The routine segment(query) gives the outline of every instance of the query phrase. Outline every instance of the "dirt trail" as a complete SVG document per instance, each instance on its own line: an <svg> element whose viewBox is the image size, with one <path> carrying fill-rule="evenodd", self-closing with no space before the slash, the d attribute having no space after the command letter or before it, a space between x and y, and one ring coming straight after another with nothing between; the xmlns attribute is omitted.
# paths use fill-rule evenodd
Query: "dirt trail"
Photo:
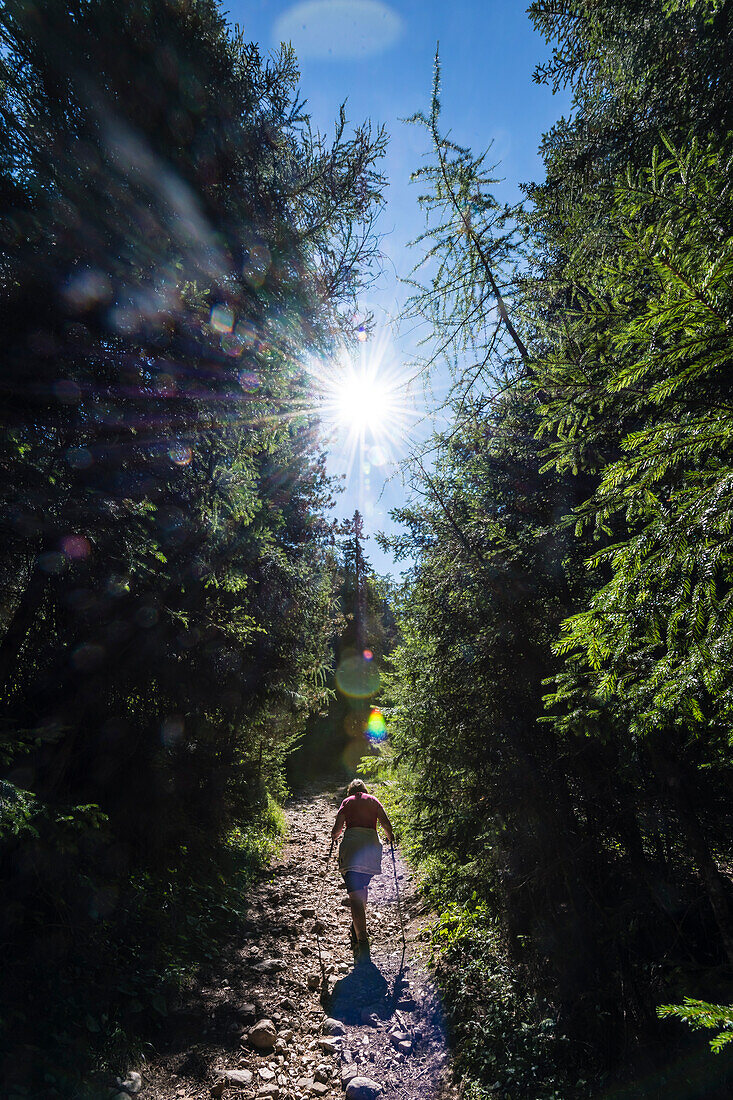
<svg viewBox="0 0 733 1100"><path fill-rule="evenodd" d="M330 790L301 795L286 808L290 834L282 855L265 882L252 889L248 902L248 920L239 942L233 945L214 977L174 1014L160 1050L142 1066L143 1100L187 1100L221 1096L241 1099L311 1100L312 1096L352 1100L433 1100L450 1095L447 1079L448 1057L439 1001L424 964L424 906L398 853L397 870L407 945L404 960L391 859L386 847L382 875L371 882L369 901L370 955L356 960L349 944L350 915L334 859L324 878L324 861L341 792ZM327 977L323 983L314 931L317 917L320 921L321 957ZM275 1027L252 1028L265 1018ZM365 1080L381 1087L378 1093L367 1084ZM259 1039L267 1050L251 1045Z"/></svg>

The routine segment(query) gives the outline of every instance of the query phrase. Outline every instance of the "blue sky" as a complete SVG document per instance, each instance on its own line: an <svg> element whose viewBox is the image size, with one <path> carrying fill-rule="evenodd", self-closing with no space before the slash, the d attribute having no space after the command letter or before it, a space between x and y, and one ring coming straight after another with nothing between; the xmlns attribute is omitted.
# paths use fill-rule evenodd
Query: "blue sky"
<svg viewBox="0 0 733 1100"><path fill-rule="evenodd" d="M531 25L522 0L389 0L307 0L298 4L280 0L254 0L227 6L229 17L266 51L276 48L282 37L290 39L297 51L301 72L301 91L316 126L328 132L344 99L350 120L385 124L391 140L384 167L389 183L386 206L379 221L385 267L377 285L364 296L364 306L373 310L378 321L374 342L362 346L367 359L374 344L387 345L386 366L394 370L406 365L414 353L413 336L394 334L388 324L408 294L398 279L407 275L416 258L406 245L425 228L410 175L427 149L423 132L400 121L418 110L429 110L436 43L441 46L443 125L458 142L479 151L493 142L491 161L500 161L498 174L505 180L494 192L506 202L519 198L519 183L542 178L542 165L537 152L541 137L569 107L569 98L532 82L533 68L548 56L549 48ZM393 530L388 510L404 502L405 490L393 467L370 467L358 458L348 466L343 448L333 445L330 461L332 473L349 473L338 511L345 516L360 507L368 535L379 529ZM393 562L379 550L372 536L366 546L367 555L379 572L396 572ZM415 420L412 438L424 437L428 422ZM375 443L379 443L379 424L375 423ZM385 484L385 472L394 474Z"/></svg>

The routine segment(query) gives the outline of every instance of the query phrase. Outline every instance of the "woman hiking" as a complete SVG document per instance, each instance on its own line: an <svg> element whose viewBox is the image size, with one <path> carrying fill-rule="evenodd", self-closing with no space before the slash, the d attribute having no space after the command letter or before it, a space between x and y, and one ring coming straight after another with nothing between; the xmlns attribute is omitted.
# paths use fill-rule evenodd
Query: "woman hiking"
<svg viewBox="0 0 733 1100"><path fill-rule="evenodd" d="M356 947L369 947L366 924L366 907L369 883L372 877L381 873L382 847L376 830L377 822L381 825L390 843L394 840L392 825L380 801L368 792L365 783L359 779L355 779L348 785L346 797L339 808L332 831L332 841L336 840L345 828L344 836L339 849L339 869L345 881L352 913L351 939Z"/></svg>

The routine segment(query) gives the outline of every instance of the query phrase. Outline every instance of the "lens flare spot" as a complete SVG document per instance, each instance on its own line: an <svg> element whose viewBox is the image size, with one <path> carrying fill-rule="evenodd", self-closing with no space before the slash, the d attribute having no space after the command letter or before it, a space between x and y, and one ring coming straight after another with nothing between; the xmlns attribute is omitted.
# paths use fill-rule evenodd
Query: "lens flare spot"
<svg viewBox="0 0 733 1100"><path fill-rule="evenodd" d="M217 333L232 333L234 326L234 315L232 310L228 307L219 303L212 308L210 316L210 325Z"/></svg>
<svg viewBox="0 0 733 1100"><path fill-rule="evenodd" d="M89 556L91 552L91 545L89 541L86 537L79 535L69 535L61 539L61 550L67 558L74 560L83 560Z"/></svg>
<svg viewBox="0 0 733 1100"><path fill-rule="evenodd" d="M221 338L221 346L225 354L232 358L236 358L242 355L244 348L244 344L240 337L235 333L224 333Z"/></svg>
<svg viewBox="0 0 733 1100"><path fill-rule="evenodd" d="M157 609L151 606L147 605L140 608L135 615L135 622L144 629L149 629L153 627L157 624L159 617Z"/></svg>
<svg viewBox="0 0 733 1100"><path fill-rule="evenodd" d="M169 715L163 722L161 726L161 739L163 744L167 747L171 747L177 743L182 738L184 731L184 721L182 715Z"/></svg>
<svg viewBox="0 0 733 1100"><path fill-rule="evenodd" d="M373 659L373 652L366 648L363 652L363 656L365 660L370 661Z"/></svg>
<svg viewBox="0 0 733 1100"><path fill-rule="evenodd" d="M235 334L245 348L253 348L259 342L259 336L257 328L252 322L245 321L237 324Z"/></svg>
<svg viewBox="0 0 733 1100"><path fill-rule="evenodd" d="M177 385L173 376L167 373L161 373L158 378L155 385L156 391L160 396L174 396L177 391Z"/></svg>
<svg viewBox="0 0 733 1100"><path fill-rule="evenodd" d="M106 582L106 590L109 595L115 597L119 597L129 591L130 586L128 577L121 575L111 574Z"/></svg>
<svg viewBox="0 0 733 1100"><path fill-rule="evenodd" d="M384 448L378 445L375 445L370 448L368 452L370 462L373 466L378 467L386 465L389 460L388 456Z"/></svg>
<svg viewBox="0 0 733 1100"><path fill-rule="evenodd" d="M54 385L54 393L57 399L61 404L70 405L77 404L81 398L81 391L77 383L69 379L60 379Z"/></svg>
<svg viewBox="0 0 733 1100"><path fill-rule="evenodd" d="M102 646L89 643L85 643L76 647L71 656L71 662L73 667L80 671L90 671L98 667L102 662L104 658L105 652Z"/></svg>
<svg viewBox="0 0 733 1100"><path fill-rule="evenodd" d="M60 573L63 569L66 563L66 559L63 553L58 552L50 552L38 556L38 566L45 572L52 574Z"/></svg>
<svg viewBox="0 0 733 1100"><path fill-rule="evenodd" d="M387 733L387 727L380 709L372 707L367 722L366 735L371 743L381 743L386 739Z"/></svg>
<svg viewBox="0 0 733 1100"><path fill-rule="evenodd" d="M93 464L93 458L91 452L86 448L81 447L79 448L69 448L66 453L67 462L72 469L81 470L87 469Z"/></svg>
<svg viewBox="0 0 733 1100"><path fill-rule="evenodd" d="M251 393L256 392L260 385L260 381L258 375L251 371L242 370L238 376L238 380L241 387L245 392Z"/></svg>
<svg viewBox="0 0 733 1100"><path fill-rule="evenodd" d="M243 275L253 288L258 288L262 286L271 263L271 254L267 245L263 243L251 245L245 257L242 268Z"/></svg>
<svg viewBox="0 0 733 1100"><path fill-rule="evenodd" d="M182 443L174 443L169 448L168 454L171 461L174 465L181 467L189 465L192 460L192 450L190 446Z"/></svg>
<svg viewBox="0 0 733 1100"><path fill-rule="evenodd" d="M352 698L368 698L373 695L379 690L380 682L379 672L373 663L365 659L362 654L345 658L340 664L336 672L336 683L339 690L343 695Z"/></svg>

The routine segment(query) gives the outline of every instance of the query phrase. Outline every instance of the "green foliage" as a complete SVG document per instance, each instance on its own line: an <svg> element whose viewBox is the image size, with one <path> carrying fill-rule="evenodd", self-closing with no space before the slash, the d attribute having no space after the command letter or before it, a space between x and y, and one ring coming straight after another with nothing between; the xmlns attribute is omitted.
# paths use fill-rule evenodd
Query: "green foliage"
<svg viewBox="0 0 733 1100"><path fill-rule="evenodd" d="M682 1005L663 1005L658 1008L657 1013L661 1018L672 1017L680 1019L694 1028L711 1029L723 1028L711 1041L709 1046L714 1053L720 1053L724 1046L733 1040L733 1006L712 1005L700 1000L685 998Z"/></svg>
<svg viewBox="0 0 733 1100"><path fill-rule="evenodd" d="M482 157L455 145L440 129L437 73L430 115L416 117L432 137L429 165L420 169L428 224L416 270L428 273L409 306L431 324L430 351L452 368L451 423L413 462L412 500L396 514L405 532L389 545L415 563L397 608L401 637L385 687L392 746L380 764L406 843L434 900L492 914L493 946L522 998L557 1023L571 1080L590 1059L596 1092L601 1071L621 1080L641 1049L660 1074L649 1076L648 1095L664 1094L667 1031L657 1021L656 1006L685 988L720 995L723 963L733 959L733 911L726 867L733 847L730 801L731 537L730 493L731 159L733 4L624 0L536 0L529 13L553 51L535 79L573 90L572 112L543 138L544 181L527 187L523 209L500 210ZM464 941L471 950L446 970L447 989L481 957L481 935L466 932L465 913L450 911L440 935L452 953ZM457 988L455 1019L469 1028L473 1000ZM491 1088L490 1070L476 1055L475 1088Z"/></svg>
<svg viewBox="0 0 733 1100"><path fill-rule="evenodd" d="M269 832L256 822L268 798L285 794L284 765L312 713L328 698L326 677L339 624L338 577L329 512L333 491L319 444L307 360L349 339L357 291L373 275L384 135L365 124L350 132L342 111L331 142L314 131L298 97L296 60L288 47L268 58L228 24L214 0L133 2L54 0L42 8L11 0L0 11L0 76L3 128L0 144L0 188L5 216L0 234L0 319L3 331L0 513L5 537L0 558L0 758L9 798L3 797L0 873L4 893L13 899L0 918L0 935L13 962L6 989L24 1007L11 1041L23 1046L51 1003L45 976L54 973L76 1012L85 998L83 958L163 974L179 949L145 937L165 913L175 944L184 917L215 910L217 865L236 825L241 830L236 859L253 874L270 849ZM105 949L119 938L129 956ZM17 1074L39 1072L20 1060Z"/></svg>
<svg viewBox="0 0 733 1100"><path fill-rule="evenodd" d="M236 861L240 875L253 878L266 867L280 854L286 833L286 820L283 810L269 794L266 806L246 828L235 826L227 838L226 847Z"/></svg>
<svg viewBox="0 0 733 1100"><path fill-rule="evenodd" d="M608 228L619 237L619 258L599 268L596 286L564 314L568 338L577 345L591 341L598 357L593 379L587 369L549 355L543 362L544 431L553 437L548 451L559 468L583 464L588 450L600 450L610 420L619 441L619 457L603 465L596 493L578 510L580 524L592 523L608 544L590 558L592 567L609 581L597 584L587 609L565 622L559 653L582 653L583 683L602 703L617 699L627 711L631 730L639 735L661 723L675 723L716 736L729 724L731 611L729 586L731 513L728 504L730 418L725 393L731 353L728 334L733 257L727 188L730 171L727 155L693 141L683 154L668 143L653 155L651 168L628 174L614 188ZM572 678L565 678L552 703L572 698Z"/></svg>
<svg viewBox="0 0 733 1100"><path fill-rule="evenodd" d="M567 1044L559 1034L556 1018L543 1014L541 1005L532 1002L507 961L507 953L498 924L485 905L474 901L469 907L453 904L441 913L432 930L432 956L446 1007L458 1076L467 1084L466 1095L477 1100L490 1096L525 1097L548 1100L587 1095L588 1081L567 1076L566 1070Z"/></svg>
<svg viewBox="0 0 733 1100"><path fill-rule="evenodd" d="M422 252L408 282L414 291L405 308L405 317L428 322L430 335L423 340L432 348L426 362L428 367L444 358L450 365L460 392L507 374L508 363L499 372L497 365L501 359L526 358L526 349L510 319L505 299L508 287L513 287L522 257L521 245L511 210L498 204L490 189L498 182L487 162L489 150L475 157L470 149L458 145L440 129L440 58L436 51L433 92L429 116L419 112L408 121L427 130L431 144L428 162L412 173L412 181L427 189L417 199L425 214L427 229L411 244ZM418 281L427 276L427 285Z"/></svg>

